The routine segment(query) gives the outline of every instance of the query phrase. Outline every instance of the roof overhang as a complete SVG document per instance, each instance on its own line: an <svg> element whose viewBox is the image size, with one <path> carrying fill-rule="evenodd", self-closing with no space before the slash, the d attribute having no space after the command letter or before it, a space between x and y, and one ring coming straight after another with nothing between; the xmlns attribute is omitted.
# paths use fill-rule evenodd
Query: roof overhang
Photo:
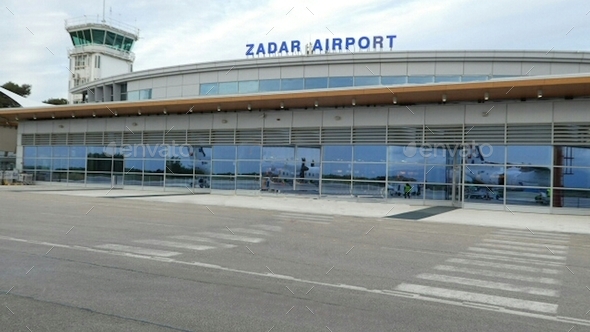
<svg viewBox="0 0 590 332"><path fill-rule="evenodd" d="M232 95L171 99L61 105L48 108L44 107L35 107L0 109L0 118L13 125L22 120L70 118L129 116L160 114L182 114L204 112L259 110L281 110L281 105L285 109L313 108L316 104L320 107L351 107L353 103L357 106L372 105L394 105L394 100L398 106L422 104L469 102L490 102L514 100L539 99L577 98L590 96L590 76L577 76L522 78L480 82L393 86L389 87L384 86L359 88L312 90L243 95Z"/></svg>

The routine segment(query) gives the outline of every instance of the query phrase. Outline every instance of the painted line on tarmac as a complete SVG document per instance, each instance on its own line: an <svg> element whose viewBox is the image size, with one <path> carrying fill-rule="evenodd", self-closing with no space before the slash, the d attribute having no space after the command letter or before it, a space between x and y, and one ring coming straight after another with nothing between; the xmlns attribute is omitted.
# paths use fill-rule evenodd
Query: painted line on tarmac
<svg viewBox="0 0 590 332"><path fill-rule="evenodd" d="M129 246L116 244L105 244L103 245L95 246L95 248L110 250L126 252L145 255L151 256L170 257L179 255L182 253L170 251L165 251L153 249Z"/></svg>
<svg viewBox="0 0 590 332"><path fill-rule="evenodd" d="M489 242L505 244L510 245L524 246L529 247L548 248L560 250L567 250L568 246L550 244L534 243L530 243L519 241L511 241L492 239L483 239L483 242Z"/></svg>
<svg viewBox="0 0 590 332"><path fill-rule="evenodd" d="M162 262L206 268L216 270L254 276L293 281L308 284L333 288L350 290L374 294L385 295L403 298L408 298L408 294L413 295L413 299L430 302L452 305L469 308L476 308L465 301L454 301L428 296L414 292L407 292L400 289L392 290L373 290L361 287L343 284L332 284L309 280L301 279L289 276L269 273L264 273L241 270L224 267L218 265L198 262L192 262L182 261L171 258L133 254L102 250L88 247L63 245L39 241L21 239L3 236L0 236L0 240L14 241L46 246L53 246L68 249L106 254L118 256L143 259ZM476 309L500 312L513 315L540 319L557 322L566 322L581 326L590 326L590 320L585 320L569 317L557 316L542 314L503 308L497 309L488 308L481 306Z"/></svg>
<svg viewBox="0 0 590 332"><path fill-rule="evenodd" d="M521 281L538 283L560 285L562 281L552 278L531 276L518 274L509 273L502 271L498 271L475 269L445 265L439 265L434 267L435 270L450 272L462 273L469 274L478 275L497 278L517 280Z"/></svg>
<svg viewBox="0 0 590 332"><path fill-rule="evenodd" d="M501 254L511 256L518 256L534 258L538 258L558 260L566 260L566 257L562 256L557 256L527 253L516 252L512 251L502 250L491 249L487 248L469 247L468 250L478 252L488 253Z"/></svg>

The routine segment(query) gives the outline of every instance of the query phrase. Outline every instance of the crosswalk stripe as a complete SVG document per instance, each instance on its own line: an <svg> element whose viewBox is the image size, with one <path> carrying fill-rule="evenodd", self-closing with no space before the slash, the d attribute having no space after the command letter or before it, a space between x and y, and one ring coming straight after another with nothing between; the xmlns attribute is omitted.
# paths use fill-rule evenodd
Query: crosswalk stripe
<svg viewBox="0 0 590 332"><path fill-rule="evenodd" d="M185 235L182 235L178 236L171 236L171 238L182 240L199 242L203 242L210 243L218 247L228 248L232 248L236 247L236 245L221 243L215 241L211 239L202 237L190 236Z"/></svg>
<svg viewBox="0 0 590 332"><path fill-rule="evenodd" d="M560 281L552 278L539 277L535 277L509 273L502 271L498 271L484 270L474 269L459 267L444 265L439 265L434 267L435 270L470 274L507 279L519 280L520 281L532 282L548 284L553 284L558 285L562 283Z"/></svg>
<svg viewBox="0 0 590 332"><path fill-rule="evenodd" d="M117 244L105 244L103 245L95 246L95 248L111 250L116 251L126 252L151 256L168 257L176 256L182 254L178 252L166 251L137 247L121 245Z"/></svg>
<svg viewBox="0 0 590 332"><path fill-rule="evenodd" d="M483 239L484 242L490 242L507 244L512 245L526 246L533 247L545 248L547 247L551 249L564 250L568 249L568 246L549 244L530 243L526 242L518 241L511 241L492 239Z"/></svg>
<svg viewBox="0 0 590 332"><path fill-rule="evenodd" d="M249 229L243 228L232 228L230 229L234 232L242 233L259 235L263 235L267 236L271 234L270 233L264 230Z"/></svg>
<svg viewBox="0 0 590 332"><path fill-rule="evenodd" d="M261 238L256 238L248 237L232 234L215 233L209 232L202 232L197 234L201 235L219 239L234 241L246 242L251 243L259 243L265 240Z"/></svg>
<svg viewBox="0 0 590 332"><path fill-rule="evenodd" d="M498 231L500 232L495 232L492 234L501 235L505 235L516 236L520 237L524 239L532 238L537 239L558 240L564 241L569 240L569 237L558 236L540 235L535 234L535 235L531 234L510 232L506 232Z"/></svg>
<svg viewBox="0 0 590 332"><path fill-rule="evenodd" d="M499 282L495 282L483 280L435 274L423 273L425 274L419 274L416 278L433 281L458 284L462 285L493 289L505 291L526 293L529 294L547 296L555 297L559 296L559 292L555 290L524 286L519 286L507 283Z"/></svg>
<svg viewBox="0 0 590 332"><path fill-rule="evenodd" d="M493 233L507 233L537 237L548 237L565 239L569 239L570 236L566 234L543 232L534 231L536 232L532 233L529 231L520 230L506 229L499 229L501 230L497 230Z"/></svg>
<svg viewBox="0 0 590 332"><path fill-rule="evenodd" d="M451 263L472 265L485 267L489 267L503 269L516 270L520 271L536 273L555 274L560 274L561 272L560 270L544 268L538 268L526 266L509 264L488 262L484 261L480 261L467 259L455 258L451 258L445 262Z"/></svg>
<svg viewBox="0 0 590 332"><path fill-rule="evenodd" d="M333 220L333 216L313 215L302 214L286 213L282 213L278 215L279 217L288 218L297 218L313 220L322 220L329 221Z"/></svg>
<svg viewBox="0 0 590 332"><path fill-rule="evenodd" d="M484 248L473 247L469 247L468 250L479 252L490 253L503 254L503 255L528 257L535 258L540 258L556 260L565 260L566 258L567 257L553 255L549 255L537 254L517 252L504 250L500 250Z"/></svg>
<svg viewBox="0 0 590 332"><path fill-rule="evenodd" d="M501 261L516 262L526 264L545 266L562 267L566 264L558 262L551 262L532 259L528 259L515 257L506 256L490 255L474 253L465 252L464 252L458 254L465 256L470 258L474 258L488 260L496 260Z"/></svg>
<svg viewBox="0 0 590 332"><path fill-rule="evenodd" d="M262 229L275 232L279 232L283 229L282 228L281 226L267 225L261 224L257 224L259 225L252 225L252 227L256 227Z"/></svg>
<svg viewBox="0 0 590 332"><path fill-rule="evenodd" d="M186 249L193 250L204 250L213 249L216 247L201 245L197 245L185 243L176 242L159 240L137 240L133 242L156 245L170 247Z"/></svg>
<svg viewBox="0 0 590 332"><path fill-rule="evenodd" d="M568 244L569 240L546 239L544 238L524 238L520 236L516 235L500 234L490 234L489 237L494 238L506 240L525 241L528 243L540 243L563 244Z"/></svg>
<svg viewBox="0 0 590 332"><path fill-rule="evenodd" d="M498 244L488 243L481 243L480 246L490 247L494 248L507 249L517 250L530 252L545 253L550 253L549 249L547 248L533 248L521 246L513 245ZM551 249L552 253L557 254L563 254L563 255L567 254L567 251L561 250Z"/></svg>
<svg viewBox="0 0 590 332"><path fill-rule="evenodd" d="M441 288L420 285L403 283L396 287L396 290L429 296L473 302L505 307L539 312L556 314L558 306L554 304L499 296L476 293L456 290Z"/></svg>

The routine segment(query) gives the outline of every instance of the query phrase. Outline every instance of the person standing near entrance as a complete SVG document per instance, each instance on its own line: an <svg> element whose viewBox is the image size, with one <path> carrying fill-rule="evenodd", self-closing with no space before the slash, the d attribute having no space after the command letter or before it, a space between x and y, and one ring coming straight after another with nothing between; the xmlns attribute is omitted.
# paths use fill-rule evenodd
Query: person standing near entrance
<svg viewBox="0 0 590 332"><path fill-rule="evenodd" d="M405 187L404 188L404 197L408 199L409 199L411 195L411 191L412 187L408 184L410 183L406 183Z"/></svg>

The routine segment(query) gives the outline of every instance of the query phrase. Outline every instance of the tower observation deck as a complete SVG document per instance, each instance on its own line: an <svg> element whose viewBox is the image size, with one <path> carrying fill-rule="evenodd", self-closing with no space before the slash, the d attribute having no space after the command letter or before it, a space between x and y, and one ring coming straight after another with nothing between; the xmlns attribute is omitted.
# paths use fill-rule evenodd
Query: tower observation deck
<svg viewBox="0 0 590 332"><path fill-rule="evenodd" d="M73 46L68 52L70 63L70 68L69 90L92 81L108 77L132 72L135 56L132 50L135 43L139 37L139 29L121 22L111 19L83 17L65 20L65 29L69 33ZM85 101L85 94L77 95L69 94L70 103L79 103ZM109 95L105 95L105 102Z"/></svg>

